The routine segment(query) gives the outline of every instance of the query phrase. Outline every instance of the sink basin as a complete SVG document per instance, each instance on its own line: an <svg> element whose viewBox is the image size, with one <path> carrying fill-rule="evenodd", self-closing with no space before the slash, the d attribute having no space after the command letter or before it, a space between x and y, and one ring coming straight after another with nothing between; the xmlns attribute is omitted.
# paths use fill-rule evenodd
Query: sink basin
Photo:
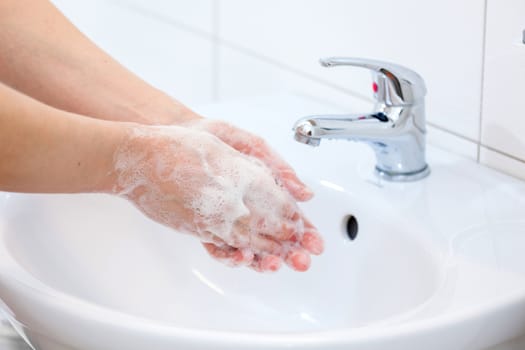
<svg viewBox="0 0 525 350"><path fill-rule="evenodd" d="M212 260L193 237L178 234L145 218L131 204L119 198L97 194L73 195L0 194L0 294L3 312L23 337L36 349L54 350L143 349L287 349L293 347L313 349L484 349L507 342L525 333L525 219L525 184L451 153L429 146L428 159L433 174L421 181L405 184L382 182L373 175L374 155L365 145L342 142L326 142L314 149L293 142L289 127L302 115L340 111L305 98L290 96L274 96L200 108L202 114L227 120L264 136L297 170L317 194L314 199L301 207L323 234L327 246L323 255L313 258L311 270L301 274L285 268L275 274L259 274L244 268L231 269ZM351 217L355 225L347 225Z"/></svg>

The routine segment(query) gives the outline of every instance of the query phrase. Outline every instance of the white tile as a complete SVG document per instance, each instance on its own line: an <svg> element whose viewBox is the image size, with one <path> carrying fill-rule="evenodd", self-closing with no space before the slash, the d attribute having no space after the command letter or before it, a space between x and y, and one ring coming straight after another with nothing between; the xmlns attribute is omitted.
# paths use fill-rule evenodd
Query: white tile
<svg viewBox="0 0 525 350"><path fill-rule="evenodd" d="M525 159L525 114L523 105L525 94L524 84L525 80L525 46L522 42L522 32L525 28L525 2L521 0L488 0L486 49L483 104L482 143L520 159Z"/></svg>
<svg viewBox="0 0 525 350"><path fill-rule="evenodd" d="M289 93L306 96L310 99L319 101L326 105L334 106L342 113L358 113L371 111L373 105L371 101L353 96L348 93L314 81L301 75L279 67L265 61L223 46L220 51L219 62L219 81L218 88L220 100L229 100L252 96L283 94ZM327 111L315 110L310 113L327 113Z"/></svg>
<svg viewBox="0 0 525 350"><path fill-rule="evenodd" d="M104 9L104 6L110 4L140 12L147 16L153 17L163 21L170 21L181 24L195 30L210 33L213 31L213 18L214 0L194 0L190 1L180 0L105 0L86 1L80 0L51 0L56 6L68 13L79 13L80 9L96 14L98 9Z"/></svg>
<svg viewBox="0 0 525 350"><path fill-rule="evenodd" d="M525 180L525 161L521 161L514 158L509 157L505 155L482 146L480 150L480 162L490 167L512 176Z"/></svg>
<svg viewBox="0 0 525 350"><path fill-rule="evenodd" d="M166 23L116 5L110 1L99 0L89 1L53 0L57 5L74 24L98 45L132 71L150 83L190 106L210 102L212 98L212 42L197 35L193 35Z"/></svg>
<svg viewBox="0 0 525 350"><path fill-rule="evenodd" d="M220 35L226 42L248 48L257 53L344 87L364 92L370 91L368 80L354 77L354 70L339 68L328 69L319 67L317 61L319 57L332 55L368 57L396 62L412 68L417 71L425 78L429 92L427 102L428 119L436 124L472 139L478 139L479 129L484 0L452 1L380 0L371 2L358 0L290 0L286 1L268 0L221 0L220 5Z"/></svg>
<svg viewBox="0 0 525 350"><path fill-rule="evenodd" d="M427 143L436 146L440 148L471 159L477 160L478 147L477 143L472 140L465 139L465 138L437 128L427 124Z"/></svg>
<svg viewBox="0 0 525 350"><path fill-rule="evenodd" d="M214 0L192 0L190 1L184 0L106 0L143 13L144 14L165 21L171 21L182 24L191 29L212 34L213 28L213 12Z"/></svg>

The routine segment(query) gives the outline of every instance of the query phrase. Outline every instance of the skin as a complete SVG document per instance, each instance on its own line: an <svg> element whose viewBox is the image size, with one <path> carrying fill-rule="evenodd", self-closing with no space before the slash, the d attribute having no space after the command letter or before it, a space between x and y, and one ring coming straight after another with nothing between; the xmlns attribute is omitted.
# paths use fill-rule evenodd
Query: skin
<svg viewBox="0 0 525 350"><path fill-rule="evenodd" d="M1 0L0 5L0 81L19 91L56 108L79 114L101 119L120 121L128 121L146 124L171 124L195 118L194 113L177 101L151 86L125 68L99 48L70 23L48 0Z"/></svg>
<svg viewBox="0 0 525 350"><path fill-rule="evenodd" d="M143 81L106 54L74 27L50 2L43 0L3 0L0 4L0 137L0 190L19 192L69 193L92 192L118 193L120 172L115 169L115 160L123 146L132 143L133 130L146 130L150 136L131 148L137 153L159 152L159 144L167 147L177 141L146 125L171 125L177 127L180 133L195 135L193 139L177 146L186 151L167 158L167 162L175 168L191 153L194 142L213 139L212 145L204 150L207 156L219 157L226 155L247 168L246 157L257 159L267 172L261 171L261 188L254 187L256 192L280 191L286 193L284 202L276 204L275 208L297 208L296 202L310 199L313 194L298 178L292 168L287 164L259 137L221 121L210 121L196 114L179 102ZM275 225L272 232L255 232L249 245L233 241L229 242L214 234L204 239L195 228L192 233L201 239L206 250L215 258L231 265L246 265L258 271L276 271L283 261L296 270L303 271L310 266L310 254L321 254L323 247L319 232L297 209L293 216L294 222L300 222L299 229L287 229L285 223L292 219L284 212L277 213L282 219L281 225ZM154 205L174 206L174 201L166 198L182 198L181 186L167 184L166 197ZM181 227L157 218L151 208L141 207L137 197L126 195L145 214L175 229ZM195 221L191 214L180 210L176 219L191 226ZM255 206L239 221L256 222L265 218L257 217ZM152 164L130 164L130 167L143 167L146 172L153 173ZM141 189L147 191L160 184L153 179L150 188ZM237 227L233 236L247 234Z"/></svg>
<svg viewBox="0 0 525 350"><path fill-rule="evenodd" d="M212 134L190 127L172 126L168 127L144 127L134 128L132 134L117 150L115 171L118 175L115 191L133 202L141 211L154 220L180 232L195 235L202 241L209 252L231 265L247 265L257 270L268 270L277 269L283 260L297 270L305 270L309 265L311 253L320 253L310 243L314 232L305 232L303 215L290 193L277 183L272 173L265 164L232 148Z"/></svg>
<svg viewBox="0 0 525 350"><path fill-rule="evenodd" d="M108 174L113 170L113 152L124 139L125 135L122 128L118 123L99 120L56 109L27 96L0 83L0 159L0 190L18 192L57 193L106 192L114 181Z"/></svg>

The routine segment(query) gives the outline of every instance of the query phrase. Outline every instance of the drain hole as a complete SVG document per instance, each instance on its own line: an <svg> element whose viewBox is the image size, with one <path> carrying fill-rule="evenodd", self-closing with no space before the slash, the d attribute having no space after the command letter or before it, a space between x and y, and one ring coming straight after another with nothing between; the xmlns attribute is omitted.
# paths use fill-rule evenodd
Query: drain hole
<svg viewBox="0 0 525 350"><path fill-rule="evenodd" d="M358 223L356 219L352 214L348 215L344 218L344 226L345 232L348 237L350 240L354 240L357 236L358 232Z"/></svg>

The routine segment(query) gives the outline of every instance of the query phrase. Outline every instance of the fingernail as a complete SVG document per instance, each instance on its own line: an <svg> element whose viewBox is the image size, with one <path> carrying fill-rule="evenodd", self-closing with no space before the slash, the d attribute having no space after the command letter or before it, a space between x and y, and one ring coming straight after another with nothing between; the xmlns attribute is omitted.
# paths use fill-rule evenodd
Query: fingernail
<svg viewBox="0 0 525 350"><path fill-rule="evenodd" d="M299 181L298 181L296 189L299 195L301 200L305 200L305 201L310 199L314 196L314 192L306 185L303 183Z"/></svg>
<svg viewBox="0 0 525 350"><path fill-rule="evenodd" d="M260 263L260 266L263 271L267 271L274 272L278 270L281 266L281 259L278 257L274 255L268 255L264 257L263 257Z"/></svg>
<svg viewBox="0 0 525 350"><path fill-rule="evenodd" d="M238 253L236 256L236 260L240 263L247 265L251 264L254 258L254 253L250 249L244 248L245 249L241 249L236 253Z"/></svg>
<svg viewBox="0 0 525 350"><path fill-rule="evenodd" d="M305 182L300 181L301 185L302 185L305 192L310 194L312 195L314 194L313 190L311 190L309 186L304 183Z"/></svg>
<svg viewBox="0 0 525 350"><path fill-rule="evenodd" d="M308 270L311 261L309 255L303 252L300 251L290 252L286 260L289 265L295 270L301 272Z"/></svg>
<svg viewBox="0 0 525 350"><path fill-rule="evenodd" d="M308 232L303 235L302 243L301 241L303 247L313 254L318 255L319 255L323 252L324 248L324 243L322 239L319 235Z"/></svg>

